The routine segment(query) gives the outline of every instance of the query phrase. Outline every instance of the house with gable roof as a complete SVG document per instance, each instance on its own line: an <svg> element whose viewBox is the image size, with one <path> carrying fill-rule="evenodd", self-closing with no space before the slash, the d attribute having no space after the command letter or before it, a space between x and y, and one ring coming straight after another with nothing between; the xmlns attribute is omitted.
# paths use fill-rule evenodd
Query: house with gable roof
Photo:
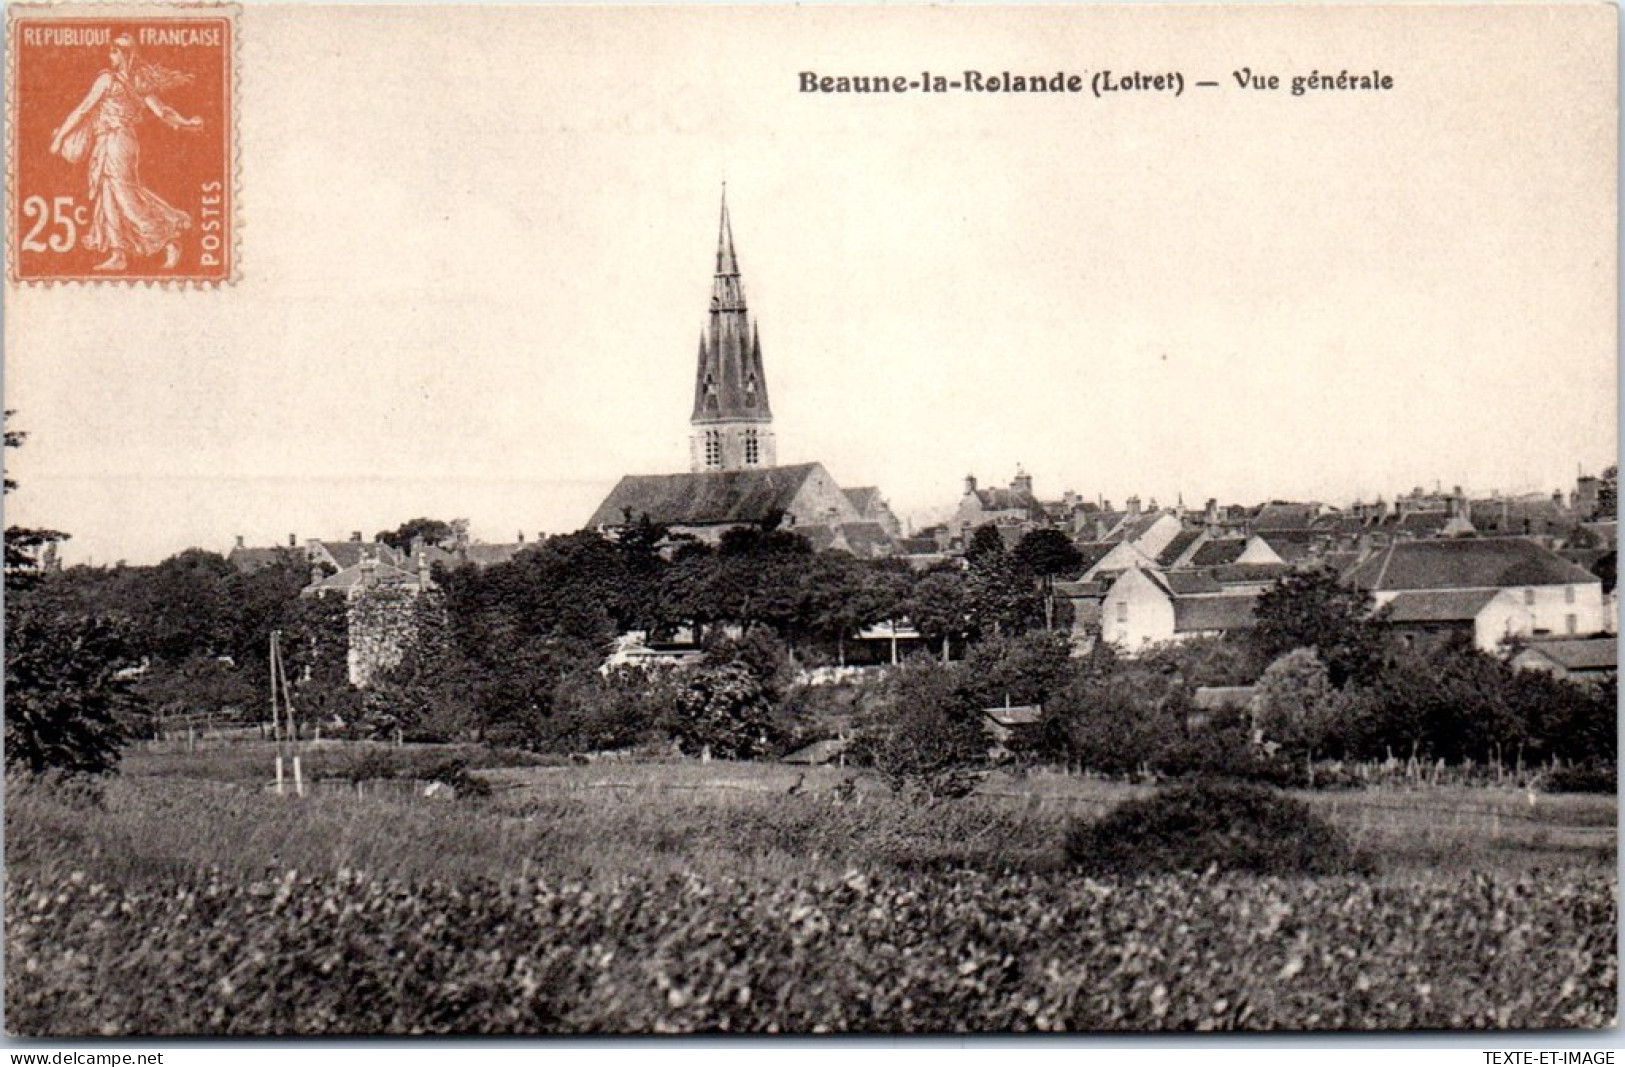
<svg viewBox="0 0 1625 1067"><path fill-rule="evenodd" d="M1514 655L1510 662L1518 670L1540 670L1559 678L1585 685L1595 685L1618 674L1618 657L1617 636L1549 640L1531 642Z"/></svg>
<svg viewBox="0 0 1625 1067"><path fill-rule="evenodd" d="M948 522L950 537L961 545L967 544L974 531L984 525L1007 526L1025 529L1048 524L1050 515L1034 495L1031 475L1019 469L1008 487L980 487L974 474L965 477L965 489L954 515Z"/></svg>
<svg viewBox="0 0 1625 1067"><path fill-rule="evenodd" d="M878 524L887 537L894 540L901 537L902 531L900 522L877 487L868 486L844 489L844 491L857 514L860 522Z"/></svg>
<svg viewBox="0 0 1625 1067"><path fill-rule="evenodd" d="M422 636L421 626L440 611L437 586L430 576L428 557L419 555L415 572L393 563L364 551L353 564L323 577L320 564L313 564L313 580L300 594L304 597L342 596L345 602L347 667L350 684L367 688L379 675L399 665ZM434 609L426 614L419 612L420 600Z"/></svg>
<svg viewBox="0 0 1625 1067"><path fill-rule="evenodd" d="M1159 572L1133 568L1116 579L1102 598L1099 623L1100 637L1129 656L1161 643L1250 629L1255 623L1254 614L1257 592L1230 592L1209 576L1198 572Z"/></svg>
<svg viewBox="0 0 1625 1067"><path fill-rule="evenodd" d="M1387 607L1389 625L1418 633L1454 630L1471 634L1477 648L1494 652L1507 637L1585 636L1604 632L1609 628L1600 579L1530 538L1506 537L1397 541L1364 559L1345 574L1346 583L1369 592L1378 607Z"/></svg>

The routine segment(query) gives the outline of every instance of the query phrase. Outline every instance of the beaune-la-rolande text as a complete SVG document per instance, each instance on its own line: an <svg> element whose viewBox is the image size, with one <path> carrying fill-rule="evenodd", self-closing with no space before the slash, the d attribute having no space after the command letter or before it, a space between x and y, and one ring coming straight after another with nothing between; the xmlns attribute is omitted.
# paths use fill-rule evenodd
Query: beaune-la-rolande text
<svg viewBox="0 0 1625 1067"><path fill-rule="evenodd" d="M939 74L924 70L917 75L822 75L811 70L799 73L800 91L811 93L878 93L937 92L1084 93L1091 85L1086 72L1059 71L1040 74L967 70L956 74ZM1182 85L1182 76L1176 73L1117 72L1101 71L1096 74L1097 88L1106 91L1168 91Z"/></svg>

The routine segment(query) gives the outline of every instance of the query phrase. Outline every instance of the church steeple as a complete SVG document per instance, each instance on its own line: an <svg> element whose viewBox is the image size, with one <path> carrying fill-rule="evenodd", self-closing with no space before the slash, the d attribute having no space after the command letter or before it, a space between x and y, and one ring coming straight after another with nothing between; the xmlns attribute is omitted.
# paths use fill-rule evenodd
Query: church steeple
<svg viewBox="0 0 1625 1067"><path fill-rule="evenodd" d="M759 334L748 313L732 234L724 184L719 225L715 275L707 330L702 332L698 354L691 438L692 469L697 472L775 466L776 460L767 387Z"/></svg>

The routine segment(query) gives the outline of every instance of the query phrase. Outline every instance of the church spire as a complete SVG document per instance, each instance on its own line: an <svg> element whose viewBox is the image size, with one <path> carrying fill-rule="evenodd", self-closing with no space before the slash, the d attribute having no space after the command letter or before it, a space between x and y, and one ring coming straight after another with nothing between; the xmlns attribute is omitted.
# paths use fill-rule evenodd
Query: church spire
<svg viewBox="0 0 1625 1067"><path fill-rule="evenodd" d="M713 312L738 312L742 318L747 309L734 244L726 197L726 183L723 184L712 308Z"/></svg>
<svg viewBox="0 0 1625 1067"><path fill-rule="evenodd" d="M726 181L722 186L721 212L720 216L716 271L717 275L738 275L737 259L735 254L726 197Z"/></svg>
<svg viewBox="0 0 1625 1067"><path fill-rule="evenodd" d="M693 470L700 471L775 466L770 410L759 334L748 314L734 243L724 184L719 222L716 267L708 327L702 334L698 358L691 436Z"/></svg>

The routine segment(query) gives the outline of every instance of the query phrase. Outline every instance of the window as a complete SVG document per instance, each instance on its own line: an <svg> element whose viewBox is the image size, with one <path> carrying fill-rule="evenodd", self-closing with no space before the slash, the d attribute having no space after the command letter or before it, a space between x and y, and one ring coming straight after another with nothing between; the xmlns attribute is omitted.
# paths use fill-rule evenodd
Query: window
<svg viewBox="0 0 1625 1067"><path fill-rule="evenodd" d="M753 466L758 463L760 453L757 433L756 429L747 429L745 433L745 464Z"/></svg>
<svg viewBox="0 0 1625 1067"><path fill-rule="evenodd" d="M1565 632L1570 635L1577 634L1577 617L1574 613L1565 615Z"/></svg>
<svg viewBox="0 0 1625 1067"><path fill-rule="evenodd" d="M1536 599L1536 591L1532 588L1526 588L1524 591L1524 601L1526 606L1534 606Z"/></svg>
<svg viewBox="0 0 1625 1067"><path fill-rule="evenodd" d="M1116 613L1118 623L1127 623L1128 619L1128 610L1129 604L1125 601L1118 601Z"/></svg>
<svg viewBox="0 0 1625 1067"><path fill-rule="evenodd" d="M1571 604L1575 603L1575 588L1571 585L1565 587L1565 603Z"/></svg>
<svg viewBox="0 0 1625 1067"><path fill-rule="evenodd" d="M721 465L721 445L720 434L715 430L705 432L705 466L710 467L716 467Z"/></svg>

